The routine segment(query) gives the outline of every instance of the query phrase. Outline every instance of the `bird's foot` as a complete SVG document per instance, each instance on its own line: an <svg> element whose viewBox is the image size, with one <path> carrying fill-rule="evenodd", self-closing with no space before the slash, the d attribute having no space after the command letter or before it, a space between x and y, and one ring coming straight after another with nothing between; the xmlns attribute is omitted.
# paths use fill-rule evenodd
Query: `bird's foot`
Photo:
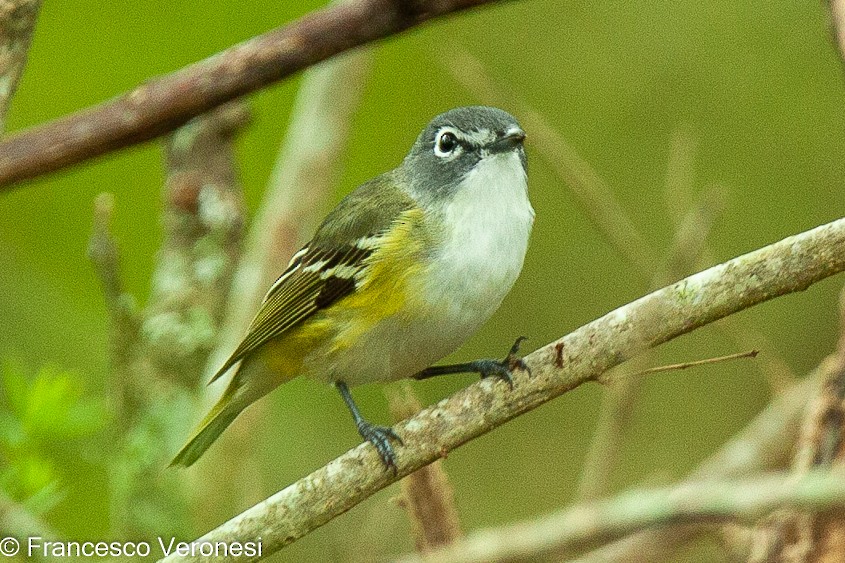
<svg viewBox="0 0 845 563"><path fill-rule="evenodd" d="M514 343L505 358L501 361L492 359L482 359L471 362L472 368L480 373L482 379L490 377L497 377L505 381L512 390L513 386L513 372L518 369L526 371L530 376L531 372L524 360L517 355L521 344L528 337L520 336Z"/></svg>
<svg viewBox="0 0 845 563"><path fill-rule="evenodd" d="M375 425L363 420L357 424L358 430L363 439L370 442L376 449L380 457L386 468L392 470L395 475L397 472L397 468L394 450L390 442L391 439L396 440L400 445L404 445L403 441L395 432L392 428L388 427Z"/></svg>

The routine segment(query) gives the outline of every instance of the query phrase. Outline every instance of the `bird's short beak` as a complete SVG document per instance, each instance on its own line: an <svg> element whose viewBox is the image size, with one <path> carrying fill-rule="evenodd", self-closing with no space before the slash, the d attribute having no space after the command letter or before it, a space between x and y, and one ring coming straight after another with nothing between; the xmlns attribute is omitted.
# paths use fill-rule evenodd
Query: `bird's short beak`
<svg viewBox="0 0 845 563"><path fill-rule="evenodd" d="M508 131L506 134L489 145L488 148L491 153L501 153L510 151L523 143L526 137L525 133L522 129L516 128Z"/></svg>

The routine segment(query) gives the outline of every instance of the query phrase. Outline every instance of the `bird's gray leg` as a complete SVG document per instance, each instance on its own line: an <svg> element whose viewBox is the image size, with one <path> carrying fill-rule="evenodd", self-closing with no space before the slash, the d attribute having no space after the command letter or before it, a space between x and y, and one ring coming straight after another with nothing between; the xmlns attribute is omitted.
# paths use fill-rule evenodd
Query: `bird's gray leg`
<svg viewBox="0 0 845 563"><path fill-rule="evenodd" d="M339 391L351 414L358 430L363 439L370 442L376 449L382 461L387 468L393 470L394 474L397 472L395 454L389 439L395 439L400 445L404 445L400 437L389 427L375 425L364 419L353 399L348 387L344 382L338 381L334 385Z"/></svg>

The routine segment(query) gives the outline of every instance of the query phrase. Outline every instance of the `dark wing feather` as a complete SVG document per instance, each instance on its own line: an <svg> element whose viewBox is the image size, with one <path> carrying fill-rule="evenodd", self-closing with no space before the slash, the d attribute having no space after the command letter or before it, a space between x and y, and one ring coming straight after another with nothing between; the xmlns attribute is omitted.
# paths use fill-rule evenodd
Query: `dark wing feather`
<svg viewBox="0 0 845 563"><path fill-rule="evenodd" d="M217 372L209 382L215 381L233 365L273 338L277 337L318 310L327 307L339 299L351 293L355 288L355 279L351 277L337 277L329 273L336 267L351 267L355 273L366 267L365 260L372 251L355 247L329 250L305 247L304 253L297 255L286 271L270 289L258 313L251 323L246 336L232 355ZM320 269L308 271L308 267L320 263Z"/></svg>

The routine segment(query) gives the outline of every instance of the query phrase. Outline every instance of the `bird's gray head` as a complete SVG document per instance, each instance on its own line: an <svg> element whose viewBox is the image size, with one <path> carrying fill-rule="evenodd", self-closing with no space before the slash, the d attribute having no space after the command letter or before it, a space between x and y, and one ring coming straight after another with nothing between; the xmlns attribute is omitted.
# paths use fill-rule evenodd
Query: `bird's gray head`
<svg viewBox="0 0 845 563"><path fill-rule="evenodd" d="M465 177L482 162L505 157L517 167L521 165L523 174L527 165L523 144L525 133L513 116L500 109L483 106L471 106L452 109L434 118L420 134L405 159L402 167L417 196L447 197L454 194Z"/></svg>

